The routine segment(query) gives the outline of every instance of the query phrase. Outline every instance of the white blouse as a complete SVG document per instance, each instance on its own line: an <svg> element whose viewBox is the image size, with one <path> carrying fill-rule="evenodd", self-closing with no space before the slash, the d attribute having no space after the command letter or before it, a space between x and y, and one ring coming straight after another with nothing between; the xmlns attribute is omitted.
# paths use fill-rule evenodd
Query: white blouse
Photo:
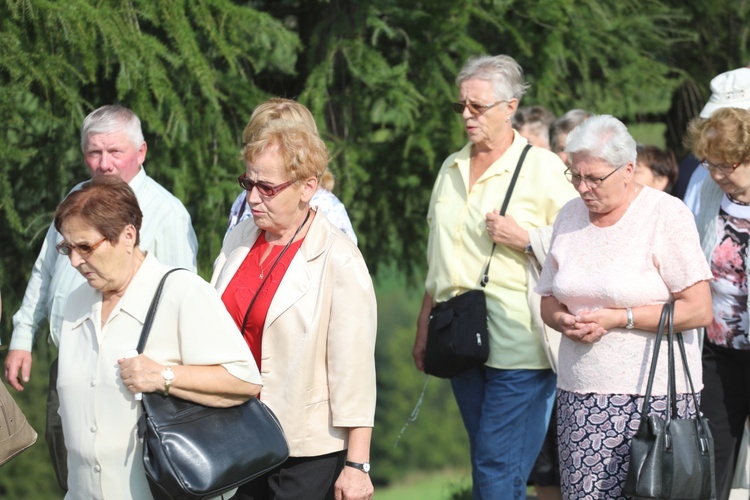
<svg viewBox="0 0 750 500"><path fill-rule="evenodd" d="M118 360L128 351L136 348L146 314L160 279L170 268L161 264L149 253L103 327L101 323L102 295L86 283L75 290L67 301L60 342L58 386L63 430L68 451L68 492L65 499L152 499L142 463L142 447L137 438L137 421L141 414L141 406L120 379ZM213 288L192 272L178 271L168 277L144 353L158 363L168 365L223 365L233 376L245 381L261 385L260 375L246 343Z"/></svg>

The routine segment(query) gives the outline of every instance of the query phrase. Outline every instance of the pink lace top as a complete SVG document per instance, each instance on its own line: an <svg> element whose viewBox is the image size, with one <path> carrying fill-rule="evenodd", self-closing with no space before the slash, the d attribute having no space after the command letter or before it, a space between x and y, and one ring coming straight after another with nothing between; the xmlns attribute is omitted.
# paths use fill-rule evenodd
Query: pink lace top
<svg viewBox="0 0 750 500"><path fill-rule="evenodd" d="M600 228L590 223L588 210L580 198L569 202L561 211L556 219L550 250L536 291L542 295L553 295L573 313L586 309L635 307L666 302L672 295L700 281L711 279L711 272L701 249L693 215L679 199L644 186L620 220L612 226ZM585 344L572 341L563 336L559 351L558 388L577 393L620 394L643 395L646 387L655 337L653 333L639 330L612 329L595 344ZM700 349L696 332L690 331L684 334L690 371L697 392L702 388ZM653 390L654 395L666 394L667 368L667 343L662 347ZM677 357L678 393L687 391L681 363Z"/></svg>

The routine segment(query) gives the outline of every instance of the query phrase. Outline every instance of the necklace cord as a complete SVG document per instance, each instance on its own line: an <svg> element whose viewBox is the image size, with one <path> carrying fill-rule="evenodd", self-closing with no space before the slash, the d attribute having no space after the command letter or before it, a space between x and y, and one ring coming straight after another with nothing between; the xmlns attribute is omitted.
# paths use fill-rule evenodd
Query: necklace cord
<svg viewBox="0 0 750 500"><path fill-rule="evenodd" d="M312 209L309 208L306 216L303 222L297 229L291 239L289 240L275 260L265 276L253 297L244 316L240 332L244 337L244 332L250 312L262 288L278 263L309 219Z"/></svg>

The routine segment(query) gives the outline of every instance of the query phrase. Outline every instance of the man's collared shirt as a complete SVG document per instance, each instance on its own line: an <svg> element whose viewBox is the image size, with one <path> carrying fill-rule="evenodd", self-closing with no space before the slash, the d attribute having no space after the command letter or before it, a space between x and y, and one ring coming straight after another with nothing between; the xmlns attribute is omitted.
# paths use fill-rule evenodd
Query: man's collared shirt
<svg viewBox="0 0 750 500"><path fill-rule="evenodd" d="M58 346L65 304L69 293L86 281L70 263L69 257L59 254L54 247L63 239L52 223L46 235L39 255L33 267L21 307L13 317L14 328L10 348L31 351L35 335L45 319L50 318L50 341ZM140 171L129 183L137 198L143 215L142 226L140 232L140 249L150 251L163 264L187 269L193 272L197 271L197 239L191 223L190 215L179 200L145 173L142 167ZM72 189L79 189L83 182Z"/></svg>

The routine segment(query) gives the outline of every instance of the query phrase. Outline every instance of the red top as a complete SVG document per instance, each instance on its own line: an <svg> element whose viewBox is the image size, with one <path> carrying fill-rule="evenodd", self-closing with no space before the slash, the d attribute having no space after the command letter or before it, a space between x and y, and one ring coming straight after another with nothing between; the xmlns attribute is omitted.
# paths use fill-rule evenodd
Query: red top
<svg viewBox="0 0 750 500"><path fill-rule="evenodd" d="M262 232L246 257L231 280L222 296L222 300L240 330L248 308L260 285L263 281L263 276L268 273L284 247L279 245L271 245L265 240L265 232ZM269 307L281 281L287 270L292 259L299 249L304 238L292 243L266 280L251 310L243 332L243 336L248 344L259 369L261 368L261 352L263 329ZM261 265L260 260L270 245L271 249L269 254Z"/></svg>

